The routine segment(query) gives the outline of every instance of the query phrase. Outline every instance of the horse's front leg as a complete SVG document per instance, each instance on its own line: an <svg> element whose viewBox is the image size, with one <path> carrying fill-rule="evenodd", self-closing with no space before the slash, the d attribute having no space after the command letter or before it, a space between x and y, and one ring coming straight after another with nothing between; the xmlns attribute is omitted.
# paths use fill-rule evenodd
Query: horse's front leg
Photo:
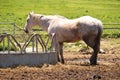
<svg viewBox="0 0 120 80"><path fill-rule="evenodd" d="M59 43L59 50L61 58L61 63L65 64L63 63L65 63L63 53L63 43Z"/></svg>
<svg viewBox="0 0 120 80"><path fill-rule="evenodd" d="M54 50L52 49L51 51L55 51L57 55L57 59L59 63L60 61L59 53L60 53L57 47L56 46ZM50 47L53 48L53 46Z"/></svg>
<svg viewBox="0 0 120 80"><path fill-rule="evenodd" d="M50 40L51 38L51 42L50 51L53 51L53 47L54 49L54 50L57 54L58 63L59 61L60 63L59 52L60 54L59 49L59 45L57 41L56 42L56 37L55 33L53 33L49 36L51 36Z"/></svg>
<svg viewBox="0 0 120 80"><path fill-rule="evenodd" d="M60 58L59 55L60 53L58 44L56 42L55 52L56 50L58 62L60 62Z"/></svg>

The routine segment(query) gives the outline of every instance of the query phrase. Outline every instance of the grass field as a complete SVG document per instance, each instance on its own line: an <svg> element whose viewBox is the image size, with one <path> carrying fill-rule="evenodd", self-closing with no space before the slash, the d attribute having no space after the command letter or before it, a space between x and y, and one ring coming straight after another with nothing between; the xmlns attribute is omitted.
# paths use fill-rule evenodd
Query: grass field
<svg viewBox="0 0 120 80"><path fill-rule="evenodd" d="M14 22L19 26L22 28L24 27L25 21L28 13L32 11L34 11L36 13L50 15L55 15L55 14L64 16L71 19L76 18L87 15L92 16L99 19L104 23L102 24L111 23L120 23L120 0L0 0L0 22L4 22L8 23L9 22ZM116 38L120 37L120 29L116 29L112 30L113 29L107 30L108 29L104 30L103 31L103 37L118 37ZM7 27L11 28L11 25L6 25L0 24L0 33L6 32L4 31L7 29L8 29L8 32L12 33L12 31ZM104 25L104 28L110 27L111 28L120 28L120 25ZM43 34L45 34L44 31ZM5 30L3 30L4 28Z"/></svg>
<svg viewBox="0 0 120 80"><path fill-rule="evenodd" d="M0 22L3 21L13 21L22 26L23 26L24 23L27 15L30 11L33 11L37 13L44 14L49 14L53 15L57 14L62 15L68 18L76 18L81 16L88 15L95 17L101 20L102 20L103 23L120 23L120 0L88 0L54 0L22 0L24 1L18 0L0 0Z"/></svg>
<svg viewBox="0 0 120 80"><path fill-rule="evenodd" d="M17 0L0 0L0 22L14 22L18 25L22 27L24 27L24 25L27 15L30 11L33 11L40 14L53 15L58 14L66 17L71 19L81 17L79 16L89 15L97 18L101 20L104 24L107 23L120 23L120 0L98 0L100 1L96 0L54 0L23 0L25 1ZM110 26L112 25L106 26L106 25L103 27L120 27L120 25L114 26ZM112 33L114 33L110 31L105 31L105 33L108 32L111 34ZM116 33L120 34L118 30L115 30Z"/></svg>

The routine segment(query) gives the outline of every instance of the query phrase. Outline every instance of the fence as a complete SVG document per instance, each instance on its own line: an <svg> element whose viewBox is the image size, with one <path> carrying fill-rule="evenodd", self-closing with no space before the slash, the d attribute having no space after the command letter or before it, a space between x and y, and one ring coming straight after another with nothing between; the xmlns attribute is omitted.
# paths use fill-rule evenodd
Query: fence
<svg viewBox="0 0 120 80"><path fill-rule="evenodd" d="M114 29L112 30L116 29L120 29L120 23L106 23L102 25L106 26L102 29ZM107 26L113 26L111 27L105 27ZM117 26L117 27L116 28L116 26Z"/></svg>
<svg viewBox="0 0 120 80"><path fill-rule="evenodd" d="M102 37L104 38L108 37L109 38L119 38L120 36L120 24L118 23L111 23L107 24L104 24Z"/></svg>

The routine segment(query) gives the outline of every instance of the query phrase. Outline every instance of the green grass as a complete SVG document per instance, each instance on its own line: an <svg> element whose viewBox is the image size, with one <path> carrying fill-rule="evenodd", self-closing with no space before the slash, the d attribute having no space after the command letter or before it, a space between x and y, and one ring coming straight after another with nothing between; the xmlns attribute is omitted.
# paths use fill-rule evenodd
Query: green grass
<svg viewBox="0 0 120 80"><path fill-rule="evenodd" d="M26 18L29 12L34 11L36 13L50 15L54 15L56 14L64 16L71 19L76 18L87 15L92 16L101 20L104 24L107 23L120 23L120 0L0 0L0 22L13 22L15 23L22 28L23 28L26 20ZM103 30L103 37L120 37L120 29L116 30ZM0 23L0 33L7 32L8 29L8 32L8 33L12 33L11 29L12 29L12 25L1 25ZM117 26L111 25L104 25L104 29L106 27L115 27L120 28L120 25L115 25ZM43 31L42 34L42 35L46 35ZM22 32L17 32L20 33ZM4 31L5 29L6 31Z"/></svg>
<svg viewBox="0 0 120 80"><path fill-rule="evenodd" d="M89 15L97 18L103 21L103 23L119 23L120 21L120 14L119 16L120 10L120 0L89 0L23 0L25 1L17 0L0 0L0 18L4 19L5 20L12 20L18 24L19 24L23 25L25 21L27 14L31 11L33 11L37 13L44 14L53 14L51 15L57 14L62 15L69 18L76 18L85 15ZM1 19L0 21L2 21Z"/></svg>
<svg viewBox="0 0 120 80"><path fill-rule="evenodd" d="M103 23L116 23L120 22L120 14L119 16L120 10L120 1L118 0L99 0L101 1L95 0L54 0L23 0L25 1L17 0L0 0L0 18L2 18L2 20L0 20L1 22L4 18L4 20L8 20L16 22L17 24L21 24L23 27L24 21L25 23L26 15L31 11L33 11L37 13L44 14L57 14L62 15L69 18L76 18L85 15L89 15L97 18L103 21Z"/></svg>

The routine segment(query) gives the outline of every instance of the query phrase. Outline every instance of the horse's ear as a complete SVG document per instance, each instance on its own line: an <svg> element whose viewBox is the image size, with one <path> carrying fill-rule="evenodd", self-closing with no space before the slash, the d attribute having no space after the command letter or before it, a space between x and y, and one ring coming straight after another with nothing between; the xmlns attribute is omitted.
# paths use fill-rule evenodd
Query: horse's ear
<svg viewBox="0 0 120 80"><path fill-rule="evenodd" d="M34 14L34 11L32 11L31 14Z"/></svg>
<svg viewBox="0 0 120 80"><path fill-rule="evenodd" d="M29 14L30 18L31 17L33 13L31 11Z"/></svg>

